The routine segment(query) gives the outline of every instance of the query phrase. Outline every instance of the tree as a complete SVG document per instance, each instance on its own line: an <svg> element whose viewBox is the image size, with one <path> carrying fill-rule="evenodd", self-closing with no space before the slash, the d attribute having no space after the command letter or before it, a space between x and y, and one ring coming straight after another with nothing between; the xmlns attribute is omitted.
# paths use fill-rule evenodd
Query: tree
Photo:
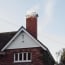
<svg viewBox="0 0 65 65"><path fill-rule="evenodd" d="M57 63L60 63L61 53L62 55L62 50L58 50L60 51L56 52L56 55L57 59L56 57Z"/></svg>
<svg viewBox="0 0 65 65"><path fill-rule="evenodd" d="M61 55L60 62L61 63L63 63L65 65L65 49L63 49L63 51Z"/></svg>
<svg viewBox="0 0 65 65"><path fill-rule="evenodd" d="M65 49L63 49L57 52L56 51L57 61L58 64L55 65L65 65Z"/></svg>

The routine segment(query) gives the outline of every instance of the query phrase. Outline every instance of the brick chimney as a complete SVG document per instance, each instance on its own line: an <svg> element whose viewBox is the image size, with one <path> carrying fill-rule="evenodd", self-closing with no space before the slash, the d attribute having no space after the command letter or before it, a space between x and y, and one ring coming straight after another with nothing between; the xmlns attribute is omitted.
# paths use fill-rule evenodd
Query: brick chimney
<svg viewBox="0 0 65 65"><path fill-rule="evenodd" d="M37 38L37 20L38 14L36 12L32 12L32 13L27 15L26 18L26 28L29 33L36 38Z"/></svg>

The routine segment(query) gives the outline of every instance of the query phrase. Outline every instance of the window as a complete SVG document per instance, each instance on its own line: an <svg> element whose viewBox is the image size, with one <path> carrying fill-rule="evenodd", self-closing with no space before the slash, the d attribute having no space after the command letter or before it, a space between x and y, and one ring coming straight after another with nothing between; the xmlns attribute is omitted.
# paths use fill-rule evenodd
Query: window
<svg viewBox="0 0 65 65"><path fill-rule="evenodd" d="M22 60L22 53L20 53L19 56L19 60Z"/></svg>
<svg viewBox="0 0 65 65"><path fill-rule="evenodd" d="M18 59L18 54L16 52L15 57L16 62Z"/></svg>
<svg viewBox="0 0 65 65"><path fill-rule="evenodd" d="M26 60L26 53L22 54L24 55L23 58L23 60Z"/></svg>
<svg viewBox="0 0 65 65"><path fill-rule="evenodd" d="M28 54L28 60L32 59L31 58L31 54L29 52Z"/></svg>
<svg viewBox="0 0 65 65"><path fill-rule="evenodd" d="M23 52L21 53L14 53L14 62L31 62L31 55L33 55L29 52Z"/></svg>

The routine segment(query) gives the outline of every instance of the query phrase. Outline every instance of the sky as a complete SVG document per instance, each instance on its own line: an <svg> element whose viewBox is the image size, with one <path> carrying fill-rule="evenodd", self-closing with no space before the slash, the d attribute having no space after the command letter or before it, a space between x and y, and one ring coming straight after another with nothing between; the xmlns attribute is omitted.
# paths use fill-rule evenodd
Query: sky
<svg viewBox="0 0 65 65"><path fill-rule="evenodd" d="M36 11L37 12L39 16L38 19L38 23L37 21L38 25L38 38L43 44L47 46L55 60L58 61L58 57L59 58L57 54L55 53L61 51L64 47L65 49L65 0L0 0L0 33L5 32L13 31L17 31L21 26L24 26L26 29L26 16L27 12L34 11Z"/></svg>

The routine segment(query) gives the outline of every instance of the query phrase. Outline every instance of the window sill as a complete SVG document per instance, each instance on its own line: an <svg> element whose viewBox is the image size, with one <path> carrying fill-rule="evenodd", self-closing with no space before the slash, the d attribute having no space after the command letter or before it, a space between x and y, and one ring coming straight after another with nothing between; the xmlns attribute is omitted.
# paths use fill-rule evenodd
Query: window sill
<svg viewBox="0 0 65 65"><path fill-rule="evenodd" d="M25 62L33 62L31 60L27 60L25 61L14 61L14 63L18 63Z"/></svg>

